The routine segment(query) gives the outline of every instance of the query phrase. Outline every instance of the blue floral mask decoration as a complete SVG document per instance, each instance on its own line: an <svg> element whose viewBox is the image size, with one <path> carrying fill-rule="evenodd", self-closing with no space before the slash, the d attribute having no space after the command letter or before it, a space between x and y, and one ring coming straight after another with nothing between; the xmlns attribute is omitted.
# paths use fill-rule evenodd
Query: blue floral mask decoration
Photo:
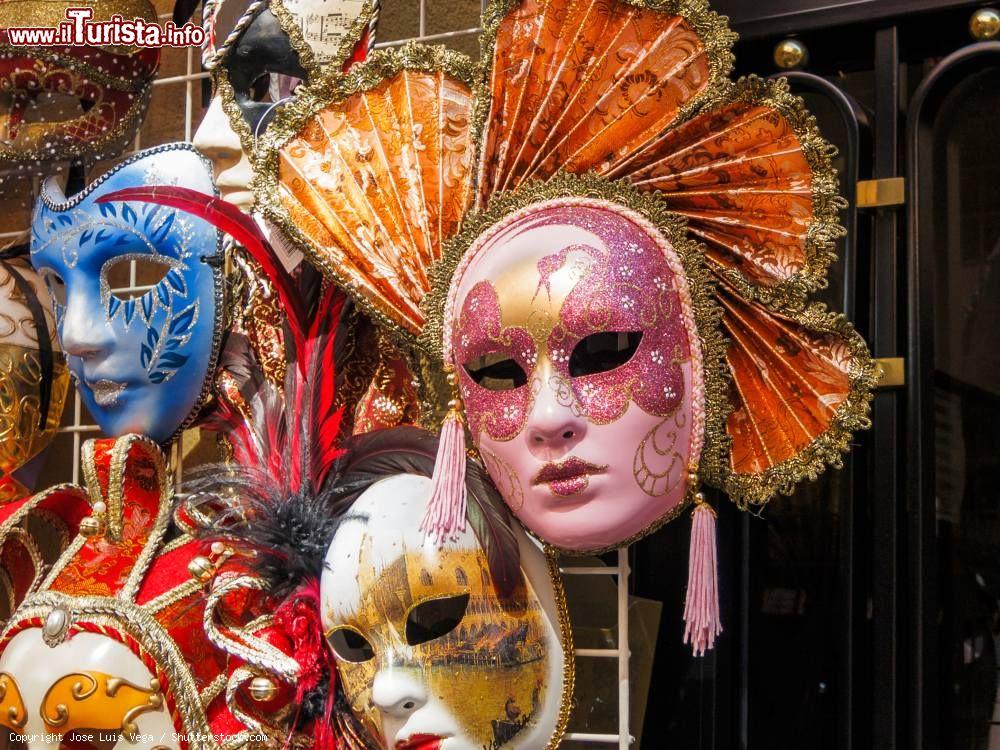
<svg viewBox="0 0 1000 750"><path fill-rule="evenodd" d="M43 189L32 220L31 261L48 286L52 298L59 337L85 406L107 436L140 433L165 444L194 419L208 395L221 337L222 299L222 237L209 223L172 208L139 202L97 202L100 197L120 189L148 185L178 185L216 196L210 164L188 144L177 143L141 151L68 200L51 179Z"/></svg>

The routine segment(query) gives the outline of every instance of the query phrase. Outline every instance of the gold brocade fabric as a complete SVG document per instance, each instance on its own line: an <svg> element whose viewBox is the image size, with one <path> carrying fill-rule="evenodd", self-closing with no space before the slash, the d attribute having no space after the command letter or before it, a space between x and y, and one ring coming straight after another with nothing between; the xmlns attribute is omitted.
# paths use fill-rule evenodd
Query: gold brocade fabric
<svg viewBox="0 0 1000 750"><path fill-rule="evenodd" d="M39 425L40 407L39 387L42 381L42 371L39 352L35 349L0 342L0 472L7 475L22 467L50 443L58 428L69 386L69 372L63 356L57 352L53 352L55 363L52 384L52 392L47 419L44 425Z"/></svg>

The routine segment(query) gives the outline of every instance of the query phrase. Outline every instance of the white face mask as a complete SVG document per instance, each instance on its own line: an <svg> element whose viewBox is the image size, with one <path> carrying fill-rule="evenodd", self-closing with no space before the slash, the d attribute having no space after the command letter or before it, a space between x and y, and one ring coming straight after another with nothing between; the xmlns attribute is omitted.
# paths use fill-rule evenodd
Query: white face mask
<svg viewBox="0 0 1000 750"><path fill-rule="evenodd" d="M565 704L564 651L567 635L561 631L559 608L562 597L544 554L516 528L524 579L505 600L499 600L482 546L471 529L439 547L418 530L429 498L430 478L399 474L378 482L362 494L346 515L328 551L321 586L321 610L324 630L336 655L344 691L353 709L388 750L479 750L483 748L545 748L561 730L560 718Z"/></svg>
<svg viewBox="0 0 1000 750"><path fill-rule="evenodd" d="M81 632L53 647L45 643L42 628L31 628L15 634L0 656L0 725L23 737L28 750L59 747L59 735L91 736L90 744L137 749L163 747L175 750L181 746L176 740L176 731L159 685L142 661L122 643L96 633Z"/></svg>

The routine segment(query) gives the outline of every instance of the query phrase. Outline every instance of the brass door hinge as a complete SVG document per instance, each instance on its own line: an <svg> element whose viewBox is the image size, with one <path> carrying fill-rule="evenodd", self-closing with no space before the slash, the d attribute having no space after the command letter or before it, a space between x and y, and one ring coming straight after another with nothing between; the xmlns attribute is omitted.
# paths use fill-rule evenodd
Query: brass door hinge
<svg viewBox="0 0 1000 750"><path fill-rule="evenodd" d="M876 360L880 370L880 377L877 386L878 389L885 389L898 387L902 387L906 385L906 363L904 358L881 358Z"/></svg>
<svg viewBox="0 0 1000 750"><path fill-rule="evenodd" d="M901 206L905 204L906 185L904 177L861 181L857 182L857 207L862 208L871 208Z"/></svg>

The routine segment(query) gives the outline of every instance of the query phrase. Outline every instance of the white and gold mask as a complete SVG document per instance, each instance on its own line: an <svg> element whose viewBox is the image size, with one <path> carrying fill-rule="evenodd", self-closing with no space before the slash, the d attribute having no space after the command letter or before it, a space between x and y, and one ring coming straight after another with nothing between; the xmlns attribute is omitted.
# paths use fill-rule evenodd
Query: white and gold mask
<svg viewBox="0 0 1000 750"><path fill-rule="evenodd" d="M505 598L498 594L484 549L471 529L439 547L418 529L428 501L431 479L402 473L377 482L359 497L341 524L328 551L321 587L323 626L336 656L344 691L352 707L386 748L397 750L479 750L483 748L543 748L557 746L567 708L566 641L562 591L545 554L516 528L523 578Z"/></svg>

